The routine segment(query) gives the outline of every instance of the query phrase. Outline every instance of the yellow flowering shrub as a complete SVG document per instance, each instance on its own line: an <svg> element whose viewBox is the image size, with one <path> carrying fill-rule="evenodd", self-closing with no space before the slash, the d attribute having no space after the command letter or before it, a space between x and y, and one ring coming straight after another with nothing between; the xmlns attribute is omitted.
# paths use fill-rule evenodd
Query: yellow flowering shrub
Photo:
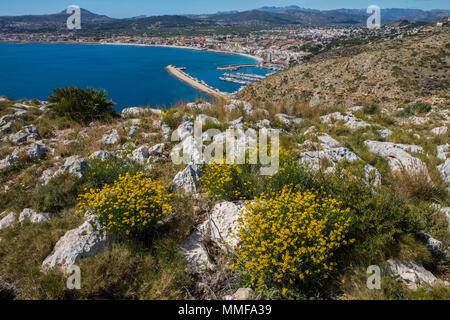
<svg viewBox="0 0 450 320"><path fill-rule="evenodd" d="M253 284L261 282L272 284L282 287L297 285L312 280L320 280L328 277L337 264L332 260L334 252L340 247L355 241L345 239L350 225L349 209L341 209L342 203L320 191L303 191L298 187L287 185L279 192L267 194L263 193L252 202L248 203L239 220L239 227L235 235L241 239L241 243L235 248L238 257L232 268L243 270L242 274L248 277Z"/></svg>
<svg viewBox="0 0 450 320"><path fill-rule="evenodd" d="M138 236L143 234L149 230L156 222L165 216L172 213L172 206L168 203L172 195L168 193L163 185L145 176L141 171L132 176L128 173L120 176L112 185L105 184L101 189L92 189L78 197L78 203L79 207L78 214L82 214L88 210L92 210L94 216L98 219L101 229L123 237L130 236Z"/></svg>

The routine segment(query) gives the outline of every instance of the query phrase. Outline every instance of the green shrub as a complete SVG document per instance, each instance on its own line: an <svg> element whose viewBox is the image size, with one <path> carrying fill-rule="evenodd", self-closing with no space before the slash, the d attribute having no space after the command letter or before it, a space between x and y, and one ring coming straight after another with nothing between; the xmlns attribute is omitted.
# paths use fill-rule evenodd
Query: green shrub
<svg viewBox="0 0 450 320"><path fill-rule="evenodd" d="M77 121L86 123L92 121L110 119L118 114L116 114L113 108L114 104L111 100L107 100L107 91L88 88L82 89L71 86L69 87L55 89L53 95L48 97L48 101L51 103L50 108L55 111L57 115L65 116Z"/></svg>

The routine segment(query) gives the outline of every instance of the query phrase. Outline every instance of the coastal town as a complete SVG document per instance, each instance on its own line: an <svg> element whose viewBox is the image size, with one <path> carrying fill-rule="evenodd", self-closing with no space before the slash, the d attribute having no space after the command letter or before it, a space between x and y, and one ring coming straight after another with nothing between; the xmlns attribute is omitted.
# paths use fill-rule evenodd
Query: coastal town
<svg viewBox="0 0 450 320"><path fill-rule="evenodd" d="M152 46L165 46L180 47L199 50L208 50L245 55L249 55L255 57L267 67L277 70L283 70L295 64L299 64L312 55L334 45L338 46L346 43L357 43L373 39L382 38L390 39L395 38L401 38L406 35L412 35L423 32L432 32L435 28L425 24L411 24L399 22L395 24L385 25L379 30L370 30L365 27L359 26L313 27L300 27L290 26L251 31L247 33L237 34L226 34L189 36L185 35L171 36L153 36L145 33L139 36L119 35L85 35L79 32L53 33L0 33L0 42L29 43L68 43L133 45Z"/></svg>

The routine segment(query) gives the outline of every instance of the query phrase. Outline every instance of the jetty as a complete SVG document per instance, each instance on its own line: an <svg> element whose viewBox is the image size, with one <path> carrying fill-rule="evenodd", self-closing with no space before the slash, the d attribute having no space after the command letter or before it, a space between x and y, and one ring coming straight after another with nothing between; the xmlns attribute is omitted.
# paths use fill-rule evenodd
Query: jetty
<svg viewBox="0 0 450 320"><path fill-rule="evenodd" d="M222 92L215 88L207 84L203 81L195 78L191 76L184 72L185 68L178 68L172 65L166 66L166 70L172 75L191 86L209 95L214 97L229 98L230 94Z"/></svg>
<svg viewBox="0 0 450 320"><path fill-rule="evenodd" d="M246 64L236 64L224 66L221 66L217 67L217 70L238 70L239 68L248 67L256 67L260 64L254 63L250 63Z"/></svg>

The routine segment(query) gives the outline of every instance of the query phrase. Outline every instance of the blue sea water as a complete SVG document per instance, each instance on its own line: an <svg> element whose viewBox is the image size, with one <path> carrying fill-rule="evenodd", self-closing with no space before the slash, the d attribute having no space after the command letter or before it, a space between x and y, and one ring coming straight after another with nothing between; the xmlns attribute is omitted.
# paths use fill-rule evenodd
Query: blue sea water
<svg viewBox="0 0 450 320"><path fill-rule="evenodd" d="M79 87L101 88L107 90L110 98L115 102L117 111L130 106L170 107L182 101L192 101L198 98L207 98L205 95L170 75L165 68L169 64L187 68L186 72L195 77L224 92L234 92L242 85L220 81L219 76L226 72L217 70L217 66L245 63L255 63L254 59L244 56L175 48L105 45L61 44L12 44L0 43L0 94L15 99L27 99L36 98L44 101L57 88L72 85ZM267 70L252 68L241 68L240 72L265 74Z"/></svg>

